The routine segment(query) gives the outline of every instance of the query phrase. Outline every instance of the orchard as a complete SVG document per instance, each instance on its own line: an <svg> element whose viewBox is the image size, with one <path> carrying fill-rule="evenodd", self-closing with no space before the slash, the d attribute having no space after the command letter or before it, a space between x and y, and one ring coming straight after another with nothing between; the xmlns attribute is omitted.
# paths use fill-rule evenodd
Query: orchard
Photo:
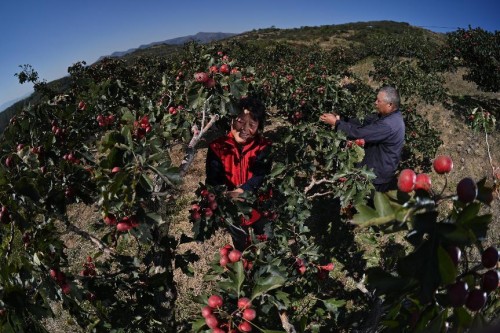
<svg viewBox="0 0 500 333"><path fill-rule="evenodd" d="M401 106L406 124L406 143L396 191L374 194L373 205L368 204L374 173L357 165L364 157L364 139L351 140L318 121L320 113L334 111L347 117L365 117L372 108L376 90L351 72L348 67L360 59L339 49L326 51L319 48L282 43L263 45L231 40L223 44L188 44L168 58L138 58L131 62L108 58L89 66L82 62L68 68L71 84L64 92L52 90L27 66L17 75L21 83L32 82L43 98L13 117L1 137L0 198L1 273L0 278L0 326L4 332L47 332L44 322L54 316L53 303L61 304L73 324L87 332L320 332L376 329L389 332L437 332L449 327L456 331L489 325L500 314L499 297L498 244L485 246L493 217L489 210L498 198L498 179L465 177L454 185L447 181L457 165L449 155L436 156L441 140L427 119L415 111L415 98L431 103L439 103L445 94L437 69L421 62L418 54L415 69L407 60L397 64L379 60L370 75L376 83L396 84L407 103ZM224 132L240 98L256 95L268 108L267 134L273 142L273 169L258 193L244 195L241 201L226 197L224 186L207 187L202 176L191 196L181 195L183 181L193 168L197 151L206 148L207 139ZM229 244L218 244L217 250L203 254L209 265L202 270L197 264L198 256L178 251L179 247L208 241L251 215L256 207L271 224L266 236L251 234L247 247L241 252ZM174 271L178 268L186 275L202 275L204 289L188 297L193 305L185 317L177 307L179 296ZM355 259L379 235L400 235L399 256L380 255L375 262ZM76 260L68 255L68 234L93 249ZM97 218L77 224L69 212L91 206ZM173 213L180 210L191 227L179 235ZM341 257L340 237L348 238L347 255ZM481 113L483 120L494 124L496 115ZM407 56L409 44L402 44L399 56ZM182 146L182 159L175 157ZM414 96L409 87L418 87Z"/></svg>

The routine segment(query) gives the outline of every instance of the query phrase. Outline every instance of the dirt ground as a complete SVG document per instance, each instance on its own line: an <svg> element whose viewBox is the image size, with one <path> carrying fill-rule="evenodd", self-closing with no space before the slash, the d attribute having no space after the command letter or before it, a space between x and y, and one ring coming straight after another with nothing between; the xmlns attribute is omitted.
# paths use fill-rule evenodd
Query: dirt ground
<svg viewBox="0 0 500 333"><path fill-rule="evenodd" d="M500 136L498 131L488 136L489 154L484 133L473 133L466 125L462 116L453 110L447 109L441 104L434 105L420 105L417 110L429 120L434 128L441 132L442 146L438 149L438 154L450 155L454 162L454 168L448 179L448 192L454 191L452 184L457 184L459 180L465 177L471 177L478 180L485 176L492 182L492 165L500 167ZM230 241L230 237L222 230L209 240L203 243L192 242L180 245L176 250L180 253L190 250L199 256L194 275L190 277L181 272L180 268L176 268L174 277L177 284L178 295L176 316L178 320L186 320L199 315L199 306L193 302L192 298L212 287L201 280L208 267L208 263L217 249ZM177 237L184 233L191 235L191 224L188 219L188 212L191 201L195 198L194 194L199 182L203 182L205 177L206 141L197 152L195 159L182 184L178 212L173 218L171 233ZM494 94L487 94L478 92L474 84L466 82L461 79L461 72L447 75L448 87L451 95L465 94L469 95L489 98L500 102L500 93ZM88 226L101 218L96 206L89 207L79 204L72 207L70 218L76 225L88 230ZM65 239L70 260L80 261L95 250L93 245L85 242L75 235L68 234ZM68 326L73 333L83 331L68 319L68 315L55 303L54 307L57 317L46 321L46 325L50 332L68 332ZM497 196L488 210L494 215L487 244L500 244L500 200ZM431 173L433 188L440 189L444 184L444 178ZM182 151L177 149L173 154L174 163L182 161ZM496 115L500 118L500 110L496 110Z"/></svg>

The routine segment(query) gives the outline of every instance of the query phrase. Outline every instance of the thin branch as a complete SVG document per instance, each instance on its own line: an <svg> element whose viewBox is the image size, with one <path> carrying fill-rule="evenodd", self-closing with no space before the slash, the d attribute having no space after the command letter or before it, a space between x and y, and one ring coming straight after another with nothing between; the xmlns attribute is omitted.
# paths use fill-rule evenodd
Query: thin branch
<svg viewBox="0 0 500 333"><path fill-rule="evenodd" d="M316 193L312 195L307 197L309 199L311 199L317 197L325 196L331 194L335 193L333 192L335 191L326 191L328 192Z"/></svg>
<svg viewBox="0 0 500 333"><path fill-rule="evenodd" d="M104 253L108 255L115 256L116 253L114 249L110 248L105 244L98 239L87 232L83 230L82 230L71 223L66 219L65 218L64 222L68 230L75 233L84 238L91 241L93 243Z"/></svg>
<svg viewBox="0 0 500 333"><path fill-rule="evenodd" d="M283 327L287 333L296 333L296 331L293 325L289 322L287 313L285 312L287 311L281 311L279 314L280 319Z"/></svg>
<svg viewBox="0 0 500 333"><path fill-rule="evenodd" d="M311 178L311 182L306 188L305 186L304 193L310 192L309 191L316 185L318 185L324 183L335 183L335 180L332 180L324 178L319 180L317 180L313 177Z"/></svg>

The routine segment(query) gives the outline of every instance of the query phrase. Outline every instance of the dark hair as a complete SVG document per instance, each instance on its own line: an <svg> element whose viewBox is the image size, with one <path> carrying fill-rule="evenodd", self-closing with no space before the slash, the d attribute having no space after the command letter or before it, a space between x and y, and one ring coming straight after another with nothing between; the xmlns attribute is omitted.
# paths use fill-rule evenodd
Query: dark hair
<svg viewBox="0 0 500 333"><path fill-rule="evenodd" d="M396 108L399 108L400 104L400 97L398 92L395 87L389 86L384 86L378 91L386 93L385 94L385 101L389 103L393 103Z"/></svg>
<svg viewBox="0 0 500 333"><path fill-rule="evenodd" d="M253 118L259 122L259 129L263 131L265 120L266 112L265 105L259 100L253 97L244 97L240 99L238 106L241 114L245 109L249 110Z"/></svg>

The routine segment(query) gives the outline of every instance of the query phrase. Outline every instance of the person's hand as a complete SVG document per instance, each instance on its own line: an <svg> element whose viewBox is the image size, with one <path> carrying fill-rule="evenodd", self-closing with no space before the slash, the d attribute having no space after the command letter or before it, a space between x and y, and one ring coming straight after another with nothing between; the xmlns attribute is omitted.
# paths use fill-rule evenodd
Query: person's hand
<svg viewBox="0 0 500 333"><path fill-rule="evenodd" d="M339 119L340 121L340 116L334 113L325 113L320 116L320 121L330 125L335 126L336 123Z"/></svg>
<svg viewBox="0 0 500 333"><path fill-rule="evenodd" d="M230 197L232 199L236 200L243 201L243 198L239 198L239 197L244 191L244 190L240 188L236 188L235 190L229 191L226 192L226 196Z"/></svg>

